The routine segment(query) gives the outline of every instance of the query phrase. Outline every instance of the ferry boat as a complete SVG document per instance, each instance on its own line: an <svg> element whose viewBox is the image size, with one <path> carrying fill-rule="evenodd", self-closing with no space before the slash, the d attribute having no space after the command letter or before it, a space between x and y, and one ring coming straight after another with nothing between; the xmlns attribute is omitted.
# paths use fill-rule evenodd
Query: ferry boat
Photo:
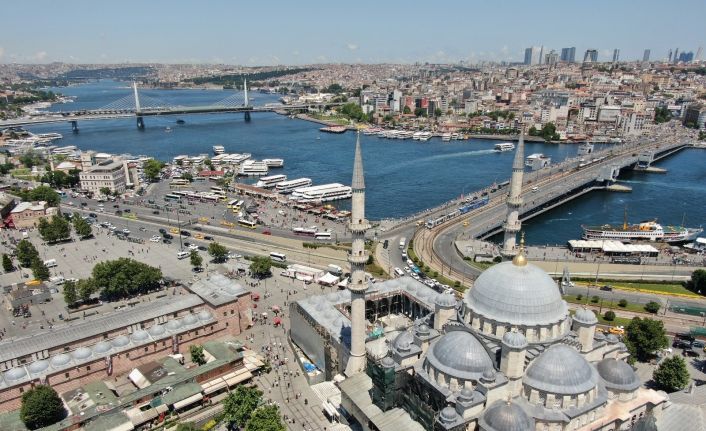
<svg viewBox="0 0 706 431"><path fill-rule="evenodd" d="M260 161L250 160L245 160L240 166L238 173L238 175L243 176L254 176L267 175L268 171L268 166L264 162Z"/></svg>
<svg viewBox="0 0 706 431"><path fill-rule="evenodd" d="M621 226L612 226L608 224L600 226L581 226L584 232L582 238L588 240L616 240L625 242L632 241L646 241L672 243L680 243L692 241L703 232L703 228L689 228L681 226L663 226L655 220L650 220L630 225L625 223Z"/></svg>
<svg viewBox="0 0 706 431"><path fill-rule="evenodd" d="M589 142L586 142L578 146L578 156L582 156L587 155L593 153L594 148L593 144Z"/></svg>
<svg viewBox="0 0 706 431"><path fill-rule="evenodd" d="M348 129L344 126L331 126L327 127L323 127L319 129L322 132L339 134L343 133Z"/></svg>
<svg viewBox="0 0 706 431"><path fill-rule="evenodd" d="M456 140L460 139L460 137L459 133L455 132L451 134L451 138L452 140Z"/></svg>
<svg viewBox="0 0 706 431"><path fill-rule="evenodd" d="M275 185L275 190L281 194L285 194L293 192L294 190L298 188L311 186L312 182L311 178L298 178L293 180L283 181Z"/></svg>
<svg viewBox="0 0 706 431"><path fill-rule="evenodd" d="M494 151L497 152L504 152L511 151L515 149L515 145L512 143L509 142L505 143L499 143L494 145Z"/></svg>
<svg viewBox="0 0 706 431"><path fill-rule="evenodd" d="M432 133L427 131L423 131L425 132L419 132L420 134L419 140L422 141L427 141L433 137Z"/></svg>
<svg viewBox="0 0 706 431"><path fill-rule="evenodd" d="M452 134L450 133L443 133L442 136L442 141L446 142L451 140L452 136Z"/></svg>
<svg viewBox="0 0 706 431"><path fill-rule="evenodd" d="M263 159L262 161L270 168L280 168L284 166L284 160L280 158L276 158L272 159Z"/></svg>
<svg viewBox="0 0 706 431"><path fill-rule="evenodd" d="M294 190L290 199L300 202L323 202L344 199L352 198L352 188L349 186L345 186L339 183L331 183L317 186L298 188Z"/></svg>
<svg viewBox="0 0 706 431"><path fill-rule="evenodd" d="M256 187L267 188L271 188L282 182L287 180L287 175L276 175L261 177L255 185Z"/></svg>
<svg viewBox="0 0 706 431"><path fill-rule="evenodd" d="M225 153L225 149L223 146L219 145L216 145L212 147L212 148L214 155L219 155Z"/></svg>

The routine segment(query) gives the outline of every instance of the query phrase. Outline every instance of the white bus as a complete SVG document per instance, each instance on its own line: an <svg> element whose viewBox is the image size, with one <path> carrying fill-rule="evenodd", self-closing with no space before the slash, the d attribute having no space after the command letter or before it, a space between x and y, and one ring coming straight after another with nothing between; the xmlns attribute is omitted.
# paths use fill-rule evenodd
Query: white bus
<svg viewBox="0 0 706 431"><path fill-rule="evenodd" d="M270 255L270 257L273 261L278 262L285 262L286 260L286 255L282 253L276 252L271 252Z"/></svg>
<svg viewBox="0 0 706 431"><path fill-rule="evenodd" d="M406 244L406 237L405 239L404 237L400 239L399 248L400 249L404 249Z"/></svg>
<svg viewBox="0 0 706 431"><path fill-rule="evenodd" d="M220 187L212 186L210 189L212 193L221 195L225 195L225 191L224 189Z"/></svg>
<svg viewBox="0 0 706 431"><path fill-rule="evenodd" d="M228 208L232 209L236 206L239 201L238 199L232 199L234 200L230 200L227 205Z"/></svg>
<svg viewBox="0 0 706 431"><path fill-rule="evenodd" d="M330 240L331 238L331 233L329 232L316 232L314 235L315 239L322 240Z"/></svg>

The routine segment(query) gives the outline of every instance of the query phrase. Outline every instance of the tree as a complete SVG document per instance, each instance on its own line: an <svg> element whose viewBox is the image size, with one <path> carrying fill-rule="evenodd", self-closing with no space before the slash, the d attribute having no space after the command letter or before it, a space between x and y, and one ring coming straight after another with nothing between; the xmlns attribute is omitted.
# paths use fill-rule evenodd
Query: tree
<svg viewBox="0 0 706 431"><path fill-rule="evenodd" d="M2 255L2 262L3 270L7 273L11 272L15 270L12 260L8 254L4 253Z"/></svg>
<svg viewBox="0 0 706 431"><path fill-rule="evenodd" d="M222 245L215 241L210 243L208 247L208 251L209 255L213 258L215 262L224 262L228 254L228 251L226 247Z"/></svg>
<svg viewBox="0 0 706 431"><path fill-rule="evenodd" d="M84 303L90 300L91 295L96 292L97 289L93 279L83 279L79 280L76 284L76 289L78 296Z"/></svg>
<svg viewBox="0 0 706 431"><path fill-rule="evenodd" d="M100 194L104 196L107 196L111 194L111 191L109 187L101 187L99 190Z"/></svg>
<svg viewBox="0 0 706 431"><path fill-rule="evenodd" d="M72 220L75 233L81 238L87 238L92 236L92 228L90 224L76 211L73 215Z"/></svg>
<svg viewBox="0 0 706 431"><path fill-rule="evenodd" d="M199 431L203 428L197 426L195 423L191 422L186 422L184 423L177 424L176 431Z"/></svg>
<svg viewBox="0 0 706 431"><path fill-rule="evenodd" d="M609 310L604 313L604 319L607 321L614 321L616 317L616 313L611 310Z"/></svg>
<svg viewBox="0 0 706 431"><path fill-rule="evenodd" d="M68 307L74 307L78 300L78 296L77 292L76 283L72 280L67 280L63 287L63 294L64 300Z"/></svg>
<svg viewBox="0 0 706 431"><path fill-rule="evenodd" d="M50 275L49 269L43 262L39 257L35 257L31 264L31 268L33 275L35 279L44 281L49 279Z"/></svg>
<svg viewBox="0 0 706 431"><path fill-rule="evenodd" d="M38 252L31 242L23 238L17 245L16 251L18 260L22 267L30 267L34 259L40 257Z"/></svg>
<svg viewBox="0 0 706 431"><path fill-rule="evenodd" d="M184 179L185 179L190 182L193 182L193 176L192 174L188 172L185 172L181 174L181 178Z"/></svg>
<svg viewBox="0 0 706 431"><path fill-rule="evenodd" d="M687 281L685 287L689 290L695 293L702 295L706 295L706 270L702 269L698 269L693 272L689 281Z"/></svg>
<svg viewBox="0 0 706 431"><path fill-rule="evenodd" d="M655 108L655 111L654 122L658 124L660 123L664 123L670 121L672 117L672 115L668 108L666 106L664 107L659 107Z"/></svg>
<svg viewBox="0 0 706 431"><path fill-rule="evenodd" d="M658 312L661 306L658 302L654 301L651 301L646 304L645 304L644 308L647 312L655 314Z"/></svg>
<svg viewBox="0 0 706 431"><path fill-rule="evenodd" d="M625 299L620 299L618 303L619 306L623 308L624 308L628 305L628 301Z"/></svg>
<svg viewBox="0 0 706 431"><path fill-rule="evenodd" d="M66 239L70 237L70 227L68 222L62 215L54 215L49 223L46 218L40 218L38 228L40 234L43 240L49 243L55 242Z"/></svg>
<svg viewBox="0 0 706 431"><path fill-rule="evenodd" d="M49 206L53 207L57 206L60 200L60 196L53 188L46 186L39 186L33 189L24 192L19 196L24 199L30 201L46 201Z"/></svg>
<svg viewBox="0 0 706 431"><path fill-rule="evenodd" d="M659 367L653 372L653 378L656 384L662 389L669 393L680 390L686 387L690 380L690 377L685 360L679 356L673 356L663 360Z"/></svg>
<svg viewBox="0 0 706 431"><path fill-rule="evenodd" d="M190 255L190 262L193 267L200 267L202 264L203 259L197 251L193 250Z"/></svg>
<svg viewBox="0 0 706 431"><path fill-rule="evenodd" d="M271 270L272 262L270 257L254 256L249 267L250 272L253 276L259 278L265 278L271 276Z"/></svg>
<svg viewBox="0 0 706 431"><path fill-rule="evenodd" d="M55 390L49 386L45 385L38 385L23 394L20 412L20 418L27 428L31 430L48 426L60 421L67 415L62 401Z"/></svg>
<svg viewBox="0 0 706 431"><path fill-rule="evenodd" d="M206 359L204 353L203 346L194 344L190 346L191 361L196 364L200 366L206 364Z"/></svg>
<svg viewBox="0 0 706 431"><path fill-rule="evenodd" d="M426 109L419 107L421 108L415 108L414 113L415 116L418 117L424 116L425 117L427 116L427 112Z"/></svg>
<svg viewBox="0 0 706 431"><path fill-rule="evenodd" d="M164 166L163 162L153 159L149 159L143 163L143 171L149 182L155 182L159 178L161 170Z"/></svg>
<svg viewBox="0 0 706 431"><path fill-rule="evenodd" d="M116 260L102 262L95 265L92 272L93 283L95 287L95 291L100 291L102 295L109 299L133 296L140 293L145 293L154 290L159 287L162 276L161 270L140 262L127 258L120 258Z"/></svg>
<svg viewBox="0 0 706 431"><path fill-rule="evenodd" d="M279 406L272 404L259 407L254 411L245 428L245 431L285 431L285 426L282 424Z"/></svg>
<svg viewBox="0 0 706 431"><path fill-rule="evenodd" d="M655 352L664 348L668 345L668 341L662 321L647 319L641 319L635 316L626 329L625 343L629 351L637 360L645 362L651 358Z"/></svg>
<svg viewBox="0 0 706 431"><path fill-rule="evenodd" d="M245 427L249 420L251 415L262 401L262 392L256 388L252 388L244 385L238 385L235 391L231 392L223 401L223 407L222 418L230 424L240 427Z"/></svg>
<svg viewBox="0 0 706 431"><path fill-rule="evenodd" d="M441 116L442 114L442 110L440 108L436 108L434 111L434 117L437 118Z"/></svg>
<svg viewBox="0 0 706 431"><path fill-rule="evenodd" d="M408 115L412 113L411 108L408 106L404 106L403 110L403 114Z"/></svg>

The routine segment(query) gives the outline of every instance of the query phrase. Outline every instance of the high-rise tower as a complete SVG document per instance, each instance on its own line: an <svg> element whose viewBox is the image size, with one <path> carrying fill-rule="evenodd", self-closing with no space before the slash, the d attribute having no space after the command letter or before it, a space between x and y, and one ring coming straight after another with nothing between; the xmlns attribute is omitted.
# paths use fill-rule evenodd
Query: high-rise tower
<svg viewBox="0 0 706 431"><path fill-rule="evenodd" d="M349 225L352 235L352 243L351 252L348 258L351 268L351 281L348 287L351 293L351 340L350 355L346 366L345 375L350 376L365 370L366 360L365 340L366 336L365 307L365 292L368 287L365 275L365 265L367 261L367 254L365 250L365 233L370 226L365 217L365 187L362 157L360 147L360 134L358 131L355 150L352 186L351 220Z"/></svg>
<svg viewBox="0 0 706 431"><path fill-rule="evenodd" d="M515 155L512 171L510 190L509 196L507 202L507 212L506 221L504 225L504 236L502 252L505 256L515 255L516 235L520 229L521 225L519 218L519 212L523 201L520 196L522 189L524 166L524 140L523 135L521 133Z"/></svg>

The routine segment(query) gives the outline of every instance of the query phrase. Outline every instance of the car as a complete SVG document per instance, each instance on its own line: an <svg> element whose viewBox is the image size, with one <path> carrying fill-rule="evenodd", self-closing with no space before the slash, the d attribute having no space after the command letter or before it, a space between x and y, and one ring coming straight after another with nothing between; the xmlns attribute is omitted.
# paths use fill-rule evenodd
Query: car
<svg viewBox="0 0 706 431"><path fill-rule="evenodd" d="M387 249L389 244L389 240L385 240L383 243L383 248L386 249Z"/></svg>
<svg viewBox="0 0 706 431"><path fill-rule="evenodd" d="M89 217L93 218L97 218L97 214L93 213L89 213Z"/></svg>
<svg viewBox="0 0 706 431"><path fill-rule="evenodd" d="M229 252L227 256L229 260L230 259L241 259L243 256L240 254L235 253L231 252Z"/></svg>
<svg viewBox="0 0 706 431"><path fill-rule="evenodd" d="M173 235L165 233L165 234L162 235L164 239L170 240L174 238Z"/></svg>
<svg viewBox="0 0 706 431"><path fill-rule="evenodd" d="M155 210L151 212L153 213L151 214L158 215L161 213L159 211Z"/></svg>
<svg viewBox="0 0 706 431"><path fill-rule="evenodd" d="M186 251L179 251L177 254L177 258L181 260L182 259L186 258L190 256L190 252Z"/></svg>
<svg viewBox="0 0 706 431"><path fill-rule="evenodd" d="M204 238L205 239L203 240L212 241L215 239L211 236L205 235Z"/></svg>
<svg viewBox="0 0 706 431"><path fill-rule="evenodd" d="M161 241L165 244L172 244L172 241L169 239L165 238Z"/></svg>
<svg viewBox="0 0 706 431"><path fill-rule="evenodd" d="M119 208L119 205L118 204L114 204L113 207L113 208L117 208L115 209Z"/></svg>
<svg viewBox="0 0 706 431"><path fill-rule="evenodd" d="M126 229L128 228L123 228L122 231L123 234L128 235L131 233L130 230Z"/></svg>
<svg viewBox="0 0 706 431"><path fill-rule="evenodd" d="M70 202L65 203L70 206L74 206L74 202L72 201L68 201Z"/></svg>
<svg viewBox="0 0 706 431"><path fill-rule="evenodd" d="M152 236L149 241L157 243L160 242L161 238L162 237L158 236L154 235L156 236Z"/></svg>
<svg viewBox="0 0 706 431"><path fill-rule="evenodd" d="M79 204L83 207L86 207L88 204L85 202L81 202L81 204Z"/></svg>
<svg viewBox="0 0 706 431"><path fill-rule="evenodd" d="M612 291L613 289L613 287L609 285L605 285L600 287L600 290L605 291Z"/></svg>
<svg viewBox="0 0 706 431"><path fill-rule="evenodd" d="M181 230L180 232L182 236L191 236L191 233L185 230Z"/></svg>
<svg viewBox="0 0 706 431"><path fill-rule="evenodd" d="M196 273L200 273L203 272L203 268L201 267L194 267L193 266L192 271Z"/></svg>
<svg viewBox="0 0 706 431"><path fill-rule="evenodd" d="M167 233L166 229L162 228L159 228L158 231L160 234L165 234Z"/></svg>
<svg viewBox="0 0 706 431"><path fill-rule="evenodd" d="M128 208L127 208L125 209L124 210L125 213L129 213L132 211Z"/></svg>
<svg viewBox="0 0 706 431"><path fill-rule="evenodd" d="M208 250L207 247L203 246L204 245L200 245L197 248L199 249L197 250L206 251Z"/></svg>
<svg viewBox="0 0 706 431"><path fill-rule="evenodd" d="M184 247L188 247L192 244L189 242L185 242L187 241L183 242Z"/></svg>
<svg viewBox="0 0 706 431"><path fill-rule="evenodd" d="M121 210L117 210L116 212L115 210L115 215L118 216L122 216L123 212Z"/></svg>
<svg viewBox="0 0 706 431"><path fill-rule="evenodd" d="M624 326L614 326L609 329L609 333L617 335L622 335L625 333L625 329Z"/></svg>
<svg viewBox="0 0 706 431"><path fill-rule="evenodd" d="M261 233L264 235L271 235L271 231L269 230L265 230Z"/></svg>
<svg viewBox="0 0 706 431"><path fill-rule="evenodd" d="M204 229L200 228L202 227L196 226L192 228L197 231L201 231Z"/></svg>
<svg viewBox="0 0 706 431"><path fill-rule="evenodd" d="M188 246L188 249L191 251L198 251L199 247L197 245L193 244L192 244Z"/></svg>

